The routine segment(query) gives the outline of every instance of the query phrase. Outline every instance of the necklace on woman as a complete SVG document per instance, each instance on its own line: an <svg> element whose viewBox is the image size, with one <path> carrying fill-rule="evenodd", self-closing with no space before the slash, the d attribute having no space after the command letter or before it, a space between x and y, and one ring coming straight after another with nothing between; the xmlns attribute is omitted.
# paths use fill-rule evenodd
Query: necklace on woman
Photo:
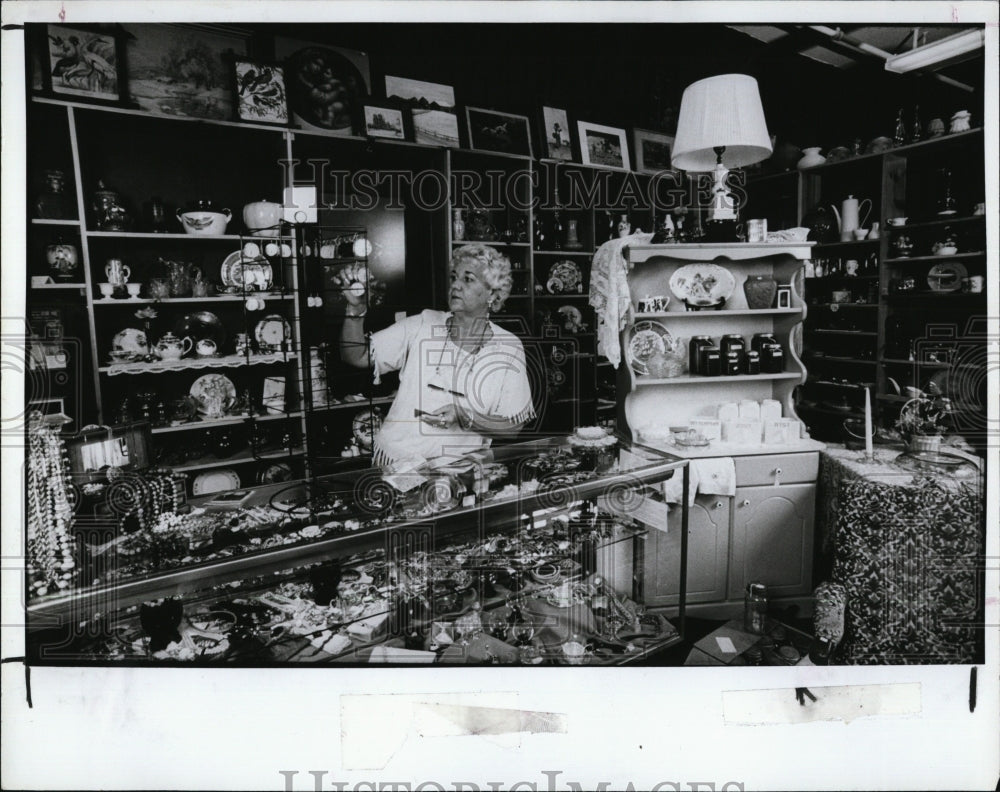
<svg viewBox="0 0 1000 792"><path fill-rule="evenodd" d="M488 318L483 318L483 328L479 335L478 341L474 347L466 353L473 357L478 354L486 344L488 339L487 334L492 338L492 331L490 327ZM449 315L446 321L447 325L447 336L458 349L465 351L462 341L461 333L457 325L453 320L453 315ZM435 373L440 374L444 359L447 343L443 343L441 348L438 361L435 368ZM457 334L457 340L453 338L453 334Z"/></svg>

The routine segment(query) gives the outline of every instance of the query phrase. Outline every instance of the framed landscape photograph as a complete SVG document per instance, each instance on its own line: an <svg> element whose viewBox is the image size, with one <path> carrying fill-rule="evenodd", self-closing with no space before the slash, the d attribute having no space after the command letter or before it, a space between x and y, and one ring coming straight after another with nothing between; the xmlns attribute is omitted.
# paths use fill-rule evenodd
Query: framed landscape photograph
<svg viewBox="0 0 1000 792"><path fill-rule="evenodd" d="M566 110L546 106L542 106L542 129L540 137L542 145L541 155L552 159L572 161L573 156L568 115Z"/></svg>
<svg viewBox="0 0 1000 792"><path fill-rule="evenodd" d="M275 58L284 64L287 84L289 111L294 122L303 128L325 130L337 135L352 135L362 102L371 95L369 56L365 52L341 47L317 44L283 37L275 37Z"/></svg>
<svg viewBox="0 0 1000 792"><path fill-rule="evenodd" d="M674 137L655 131L640 129L634 129L633 136L636 159L636 170L645 173L655 173L672 169L671 160Z"/></svg>
<svg viewBox="0 0 1000 792"><path fill-rule="evenodd" d="M49 90L53 93L101 102L118 103L122 98L121 59L119 53L119 41L111 33L61 25L47 25L44 55L36 65L41 71L38 87Z"/></svg>
<svg viewBox="0 0 1000 792"><path fill-rule="evenodd" d="M265 124L288 125L288 116L284 72L281 66L236 57L233 64L235 80L236 108L238 120Z"/></svg>
<svg viewBox="0 0 1000 792"><path fill-rule="evenodd" d="M387 99L405 104L411 110L415 142L438 146L459 147L458 119L455 110L455 97L453 87L440 84L387 75L385 79Z"/></svg>
<svg viewBox="0 0 1000 792"><path fill-rule="evenodd" d="M530 126L528 117L473 107L465 107L470 148L532 157Z"/></svg>
<svg viewBox="0 0 1000 792"><path fill-rule="evenodd" d="M580 141L581 157L583 164L623 170L630 170L630 164L626 133L624 129L590 123L583 121L578 121L578 129Z"/></svg>
<svg viewBox="0 0 1000 792"><path fill-rule="evenodd" d="M396 106L390 103L373 101L362 102L361 112L359 117L358 134L369 137L378 137L399 140L412 140L412 130L409 122L408 109L404 106Z"/></svg>

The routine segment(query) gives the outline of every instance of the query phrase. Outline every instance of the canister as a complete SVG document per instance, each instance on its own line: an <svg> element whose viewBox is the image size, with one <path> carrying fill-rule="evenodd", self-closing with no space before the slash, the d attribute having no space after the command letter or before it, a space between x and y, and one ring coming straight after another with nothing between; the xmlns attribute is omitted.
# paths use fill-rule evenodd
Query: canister
<svg viewBox="0 0 1000 792"><path fill-rule="evenodd" d="M775 343L763 345L761 351L761 369L762 373L780 373L784 371L784 350L780 344Z"/></svg>
<svg viewBox="0 0 1000 792"><path fill-rule="evenodd" d="M761 373L760 352L755 350L745 350L742 356L742 373L750 375L756 375Z"/></svg>
<svg viewBox="0 0 1000 792"><path fill-rule="evenodd" d="M704 347L712 346L712 337L705 335L698 335L692 337L689 342L689 370L691 375L696 375L700 373L700 349Z"/></svg>
<svg viewBox="0 0 1000 792"><path fill-rule="evenodd" d="M699 351L699 359L698 374L701 376L718 376L722 373L721 358L721 352L718 346L702 346Z"/></svg>
<svg viewBox="0 0 1000 792"><path fill-rule="evenodd" d="M734 351L722 354L723 374L730 376L741 374L741 359L742 351Z"/></svg>
<svg viewBox="0 0 1000 792"><path fill-rule="evenodd" d="M764 333L757 333L752 336L751 343L751 349L760 352L762 348L762 345L769 343L778 343L773 333Z"/></svg>
<svg viewBox="0 0 1000 792"><path fill-rule="evenodd" d="M736 334L726 334L721 338L720 347L723 358L727 357L730 352L734 352L741 353L746 347L745 341L742 335Z"/></svg>

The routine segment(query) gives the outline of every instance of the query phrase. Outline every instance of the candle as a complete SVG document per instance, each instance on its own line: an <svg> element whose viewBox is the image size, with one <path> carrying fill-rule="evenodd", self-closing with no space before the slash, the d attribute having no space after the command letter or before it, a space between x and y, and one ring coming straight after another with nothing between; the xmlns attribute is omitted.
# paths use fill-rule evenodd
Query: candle
<svg viewBox="0 0 1000 792"><path fill-rule="evenodd" d="M866 458L870 460L873 456L872 437L872 427L871 404L869 388L865 387L865 424L864 428L865 436L865 450Z"/></svg>

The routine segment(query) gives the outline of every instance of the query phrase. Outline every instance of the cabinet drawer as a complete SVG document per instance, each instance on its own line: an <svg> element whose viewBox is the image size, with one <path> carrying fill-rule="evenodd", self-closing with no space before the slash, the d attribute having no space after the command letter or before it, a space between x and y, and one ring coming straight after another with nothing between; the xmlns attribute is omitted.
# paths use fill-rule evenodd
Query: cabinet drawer
<svg viewBox="0 0 1000 792"><path fill-rule="evenodd" d="M737 486L750 486L774 484L776 481L783 484L792 483L814 482L817 478L819 461L819 452L814 452L734 457Z"/></svg>

